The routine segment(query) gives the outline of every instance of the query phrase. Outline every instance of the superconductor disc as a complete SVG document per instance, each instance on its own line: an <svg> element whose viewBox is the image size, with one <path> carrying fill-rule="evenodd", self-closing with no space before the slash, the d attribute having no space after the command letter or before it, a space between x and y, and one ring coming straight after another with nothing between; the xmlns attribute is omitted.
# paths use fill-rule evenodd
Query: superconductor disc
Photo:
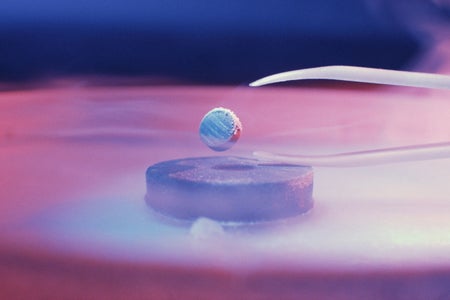
<svg viewBox="0 0 450 300"><path fill-rule="evenodd" d="M179 219L194 220L200 217L205 217L224 222L252 222L267 221L296 216L305 213L313 207L313 172L311 167L285 164L276 164L264 162L254 159L229 156L215 156L210 157L186 158L161 162L151 166L147 169L146 176L147 190L146 201L151 208L164 215Z"/></svg>

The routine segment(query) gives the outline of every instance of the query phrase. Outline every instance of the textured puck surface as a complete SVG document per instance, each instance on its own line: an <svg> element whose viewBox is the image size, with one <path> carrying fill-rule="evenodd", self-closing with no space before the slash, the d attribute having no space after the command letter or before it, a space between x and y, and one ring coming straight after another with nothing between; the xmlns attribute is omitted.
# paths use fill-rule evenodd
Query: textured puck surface
<svg viewBox="0 0 450 300"><path fill-rule="evenodd" d="M265 221L295 216L309 211L313 206L312 192L313 188L313 172L311 167L294 165L266 163L253 159L225 156L211 157L189 158L161 162L149 167L146 173L147 190L146 199L148 205L158 212L165 215L180 219L194 220L200 217L205 217L221 221L252 222Z"/></svg>

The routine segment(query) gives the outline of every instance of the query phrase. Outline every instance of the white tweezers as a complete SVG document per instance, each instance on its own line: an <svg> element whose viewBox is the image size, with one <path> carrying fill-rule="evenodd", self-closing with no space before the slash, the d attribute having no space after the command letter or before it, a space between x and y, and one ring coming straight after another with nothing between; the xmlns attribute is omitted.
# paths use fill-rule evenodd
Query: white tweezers
<svg viewBox="0 0 450 300"><path fill-rule="evenodd" d="M307 79L326 79L381 84L405 86L426 88L445 89L450 89L450 76L437 74L424 73L348 66L326 66L323 67L304 69L280 73L265 77L251 83L250 86L256 87L279 82ZM291 155L277 154L260 151L255 151L253 154L259 158L267 160L293 164L319 166L336 167L346 167L370 165L408 161L450 158L450 142L443 142L445 143L424 144L393 148L378 149L327 155Z"/></svg>

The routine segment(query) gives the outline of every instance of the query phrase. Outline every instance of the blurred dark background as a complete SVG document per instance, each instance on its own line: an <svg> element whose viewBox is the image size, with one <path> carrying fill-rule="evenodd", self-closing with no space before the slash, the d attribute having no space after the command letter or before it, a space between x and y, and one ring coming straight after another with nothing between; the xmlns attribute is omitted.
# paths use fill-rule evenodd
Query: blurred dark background
<svg viewBox="0 0 450 300"><path fill-rule="evenodd" d="M20 82L41 78L84 75L147 76L158 78L173 78L187 83L210 84L238 84L248 82L272 73L301 68L335 64L344 64L399 69L405 68L421 50L422 46L419 40L397 23L383 17L383 10L373 13L373 8L364 0L326 0L304 1L295 0L241 1L210 0L206 1L120 0L0 0L0 81Z"/></svg>

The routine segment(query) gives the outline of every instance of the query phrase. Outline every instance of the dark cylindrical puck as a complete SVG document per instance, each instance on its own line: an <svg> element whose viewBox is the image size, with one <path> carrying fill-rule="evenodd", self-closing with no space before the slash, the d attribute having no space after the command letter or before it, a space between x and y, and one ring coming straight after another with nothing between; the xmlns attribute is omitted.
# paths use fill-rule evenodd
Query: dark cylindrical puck
<svg viewBox="0 0 450 300"><path fill-rule="evenodd" d="M251 222L266 221L295 216L309 211L313 206L312 192L313 188L313 172L311 167L285 164L266 163L255 159L223 156L211 157L189 158L161 162L149 167L146 173L147 190L146 199L147 204L161 214L179 219L194 220L200 217L205 217L220 221Z"/></svg>

